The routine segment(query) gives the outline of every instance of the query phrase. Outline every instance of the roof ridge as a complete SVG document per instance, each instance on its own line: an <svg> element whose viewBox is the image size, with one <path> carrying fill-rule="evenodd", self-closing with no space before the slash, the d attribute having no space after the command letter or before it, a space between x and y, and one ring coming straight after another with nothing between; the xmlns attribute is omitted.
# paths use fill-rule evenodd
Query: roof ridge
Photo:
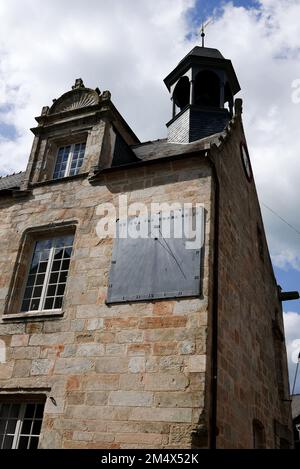
<svg viewBox="0 0 300 469"><path fill-rule="evenodd" d="M0 179L2 179L13 176L23 173L25 171L21 171L17 172L16 174L16 172L9 174L3 175L5 176L0 176Z"/></svg>
<svg viewBox="0 0 300 469"><path fill-rule="evenodd" d="M165 141L168 139L166 138L159 138L159 139L144 141L145 142L141 142L137 144L130 145L131 148L139 147L143 145L148 145L155 142L161 141Z"/></svg>

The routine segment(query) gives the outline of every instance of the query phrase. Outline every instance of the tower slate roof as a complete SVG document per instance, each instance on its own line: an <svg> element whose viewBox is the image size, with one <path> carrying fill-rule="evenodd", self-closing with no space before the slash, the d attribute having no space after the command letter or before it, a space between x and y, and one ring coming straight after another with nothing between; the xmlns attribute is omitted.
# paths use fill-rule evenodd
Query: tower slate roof
<svg viewBox="0 0 300 469"><path fill-rule="evenodd" d="M179 63L183 62L187 57L192 56L215 59L224 59L224 57L220 52L219 50L213 48L209 48L205 47L195 46Z"/></svg>

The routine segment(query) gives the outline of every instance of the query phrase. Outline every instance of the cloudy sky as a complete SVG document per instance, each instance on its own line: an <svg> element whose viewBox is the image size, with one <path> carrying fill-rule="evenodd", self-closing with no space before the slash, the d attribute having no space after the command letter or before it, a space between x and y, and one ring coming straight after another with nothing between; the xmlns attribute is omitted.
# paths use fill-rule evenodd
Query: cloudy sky
<svg viewBox="0 0 300 469"><path fill-rule="evenodd" d="M242 88L239 95L244 101L244 122L272 258L278 282L286 290L300 289L300 225L299 216L300 180L300 0L261 0L257 1L181 0L53 0L42 3L38 0L0 0L0 175L24 170L33 138L29 128L35 125L34 117L40 114L41 109L70 88L76 78L82 77L87 86L111 90L114 103L141 140L155 139L166 136L165 123L169 120L171 109L169 96L162 80L191 48L199 43L198 30L202 20L213 19L207 30L206 46L220 48L224 56L232 60ZM295 370L291 357L300 338L300 301L284 303L286 331L292 378ZM272 209L295 228L289 226L265 206Z"/></svg>

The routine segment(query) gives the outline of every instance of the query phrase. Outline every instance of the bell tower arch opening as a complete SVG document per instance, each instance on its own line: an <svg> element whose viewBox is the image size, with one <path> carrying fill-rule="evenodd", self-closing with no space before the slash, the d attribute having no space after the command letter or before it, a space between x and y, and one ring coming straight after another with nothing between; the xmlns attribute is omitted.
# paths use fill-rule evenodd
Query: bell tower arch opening
<svg viewBox="0 0 300 469"><path fill-rule="evenodd" d="M195 78L195 105L214 107L220 107L220 80L218 76L215 72L208 70L205 70L198 72Z"/></svg>
<svg viewBox="0 0 300 469"><path fill-rule="evenodd" d="M180 111L182 110L189 104L190 100L190 82L188 77L186 76L182 76L178 81L174 89L173 96L173 101L175 105Z"/></svg>

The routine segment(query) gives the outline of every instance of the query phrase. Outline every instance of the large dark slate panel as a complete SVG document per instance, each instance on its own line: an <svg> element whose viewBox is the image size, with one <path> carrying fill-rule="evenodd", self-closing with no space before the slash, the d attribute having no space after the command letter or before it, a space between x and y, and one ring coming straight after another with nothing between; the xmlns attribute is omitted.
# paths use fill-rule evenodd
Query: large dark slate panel
<svg viewBox="0 0 300 469"><path fill-rule="evenodd" d="M137 239L129 238L125 239L120 237L120 233L124 226L124 222L117 222L117 231L118 235L114 243L107 299L107 303L148 300L163 298L183 297L200 295L200 280L201 244L193 249L187 249L186 244L187 239L184 235L179 239L174 237L174 225L171 230L171 238L167 239L162 229L162 219L160 218L160 227L157 234L152 231L152 235L158 234L157 238ZM188 216L184 217L180 214L176 214L176 226L186 220ZM203 235L203 210L199 209L198 213L201 221L201 239ZM150 234L153 226L147 216L148 232ZM136 223L136 219L131 219L129 223ZM192 218L195 222L195 213Z"/></svg>

